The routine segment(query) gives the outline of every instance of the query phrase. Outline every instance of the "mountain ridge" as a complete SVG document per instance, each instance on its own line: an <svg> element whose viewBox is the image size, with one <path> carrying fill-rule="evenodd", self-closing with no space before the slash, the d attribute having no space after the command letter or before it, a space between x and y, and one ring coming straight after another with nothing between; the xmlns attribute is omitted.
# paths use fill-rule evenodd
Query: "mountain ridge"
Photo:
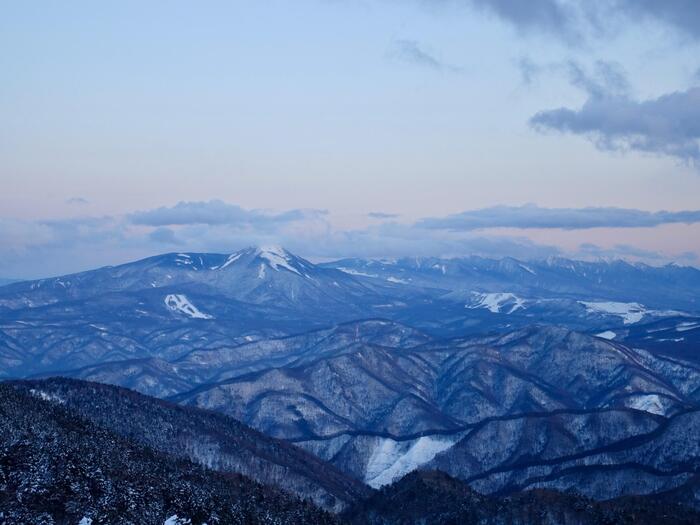
<svg viewBox="0 0 700 525"><path fill-rule="evenodd" d="M220 472L234 472L312 500L319 506L337 511L367 495L368 491L366 487L310 454L286 442L270 438L222 414L194 409L170 403L115 386L58 378L42 380L8 382L4 384L23 392L52 401L103 428L155 450L188 460Z"/></svg>

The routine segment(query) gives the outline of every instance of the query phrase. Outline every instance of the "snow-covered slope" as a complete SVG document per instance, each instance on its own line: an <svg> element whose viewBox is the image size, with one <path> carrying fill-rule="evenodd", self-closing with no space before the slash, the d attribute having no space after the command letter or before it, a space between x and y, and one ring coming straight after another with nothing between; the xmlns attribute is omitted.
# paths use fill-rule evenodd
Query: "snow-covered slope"
<svg viewBox="0 0 700 525"><path fill-rule="evenodd" d="M632 324L641 321L646 314L651 313L642 305L638 303L628 303L605 301L580 301L581 304L585 306L588 311L595 313L617 316L623 319L624 324Z"/></svg>
<svg viewBox="0 0 700 525"><path fill-rule="evenodd" d="M471 303L464 306L467 308L483 308L488 310L493 313L513 313L521 309L525 308L525 300L512 293L506 292L483 293L477 292L471 292L475 300Z"/></svg>
<svg viewBox="0 0 700 525"><path fill-rule="evenodd" d="M193 319L212 319L213 316L203 313L190 302L184 294L169 294L165 296L164 302L167 308L172 311L181 313Z"/></svg>

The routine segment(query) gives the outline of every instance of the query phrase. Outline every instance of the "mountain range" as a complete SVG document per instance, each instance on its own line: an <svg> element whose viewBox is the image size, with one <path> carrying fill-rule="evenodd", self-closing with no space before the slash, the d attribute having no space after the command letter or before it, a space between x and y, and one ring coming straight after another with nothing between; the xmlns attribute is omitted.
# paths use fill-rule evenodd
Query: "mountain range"
<svg viewBox="0 0 700 525"><path fill-rule="evenodd" d="M674 266L658 268L624 263L584 263L555 259L539 263L473 258L454 260L426 259L382 262L350 260L315 265L280 248L249 248L230 255L204 254L168 254L130 263L56 278L14 283L0 288L0 377L20 377L32 374L70 370L105 363L153 358L170 361L182 358L193 349L232 347L248 342L298 334L344 322L375 317L403 323L437 337L508 331L542 321L623 341L631 325L669 319L676 327L693 322L692 315L700 315L700 270ZM696 334L690 328L672 338L651 336L640 343L661 350Z"/></svg>
<svg viewBox="0 0 700 525"><path fill-rule="evenodd" d="M501 523L507 506L510 523L548 523L531 517L539 504L550 521L565 515L568 523L597 523L676 504L699 509L700 361L700 270L672 265L660 267L614 262L464 258L351 259L315 264L278 247L254 247L230 254L175 253L72 275L0 286L0 376L10 409L0 413L13 431L2 435L8 448L27 442L26 465L41 465L63 476L39 446L45 435L70 436L96 434L120 443L114 453L156 458L168 480L178 475L180 462L195 482L173 481L186 492L236 476L238 500L216 496L201 512L169 504L168 488L156 483L155 507L142 523L186 514L193 523L241 504L264 485L274 503L268 513L281 523L290 518L280 508L309 513L309 522L338 519L372 523L414 523L390 507L421 488L445 503L443 522L420 500L414 514L432 522ZM88 508L96 524L107 517L106 493L90 489L87 500L64 495L75 508ZM110 484L151 497L104 464ZM31 485L31 473L9 463L0 475L18 476ZM52 514L57 522L82 519L65 508ZM87 453L103 462L80 437L71 453ZM46 418L43 434L31 430L30 418ZM32 508L13 502L15 515L32 515ZM256 515L267 512L258 500L246 510ZM11 448L0 459L11 462L21 449ZM18 409L24 401L32 406L26 416ZM24 490L13 477L12 490L19 494Z"/></svg>

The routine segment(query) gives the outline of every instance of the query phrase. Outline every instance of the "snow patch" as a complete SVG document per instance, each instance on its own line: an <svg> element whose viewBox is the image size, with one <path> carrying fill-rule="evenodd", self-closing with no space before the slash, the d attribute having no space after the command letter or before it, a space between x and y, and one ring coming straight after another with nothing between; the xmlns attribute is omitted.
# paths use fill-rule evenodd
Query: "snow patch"
<svg viewBox="0 0 700 525"><path fill-rule="evenodd" d="M645 314L650 313L644 306L638 303L606 302L593 302L579 301L589 312L603 314L614 315L622 318L624 324L633 324L639 322L643 318Z"/></svg>
<svg viewBox="0 0 700 525"><path fill-rule="evenodd" d="M684 322L685 323L681 323L676 326L676 331L679 332L683 332L695 329L699 327L700 327L700 323Z"/></svg>
<svg viewBox="0 0 700 525"><path fill-rule="evenodd" d="M52 402L60 404L65 404L65 399L64 399L57 395L48 393L42 390L30 389L30 393L34 396L39 398L45 401Z"/></svg>
<svg viewBox="0 0 700 525"><path fill-rule="evenodd" d="M455 442L450 439L439 439L428 436L424 436L414 441L399 442L389 438L382 438L374 449L366 467L365 480L371 487L377 488L390 483L430 461L439 453L451 447Z"/></svg>
<svg viewBox="0 0 700 525"><path fill-rule="evenodd" d="M493 313L512 313L520 309L524 309L525 301L521 298L511 293L505 292L487 293L471 292L477 302L470 305L465 305L466 308L474 309L481 308L487 309ZM510 306L509 310L505 311L507 306Z"/></svg>
<svg viewBox="0 0 700 525"><path fill-rule="evenodd" d="M658 395L654 394L647 394L632 397L626 400L625 407L636 409L658 415L666 415L666 408Z"/></svg>
<svg viewBox="0 0 700 525"><path fill-rule="evenodd" d="M529 267L523 264L519 264L519 267L533 275L536 275L536 272Z"/></svg>
<svg viewBox="0 0 700 525"><path fill-rule="evenodd" d="M93 522L91 518L85 517L83 517L78 523L78 525L92 525Z"/></svg>
<svg viewBox="0 0 700 525"><path fill-rule="evenodd" d="M189 255L181 253L178 253L175 260L176 264L183 265L192 265L193 263Z"/></svg>
<svg viewBox="0 0 700 525"><path fill-rule="evenodd" d="M224 264L217 268L219 269L223 269L229 266L239 259L242 255L242 253L234 253L236 254L231 254L224 263Z"/></svg>
<svg viewBox="0 0 700 525"><path fill-rule="evenodd" d="M612 331L608 330L603 332L596 334L596 337L602 338L604 339L611 340L615 338L617 334Z"/></svg>
<svg viewBox="0 0 700 525"><path fill-rule="evenodd" d="M370 274L361 272L350 268L338 267L337 269L341 271L350 275L368 277L376 278L380 276L374 274Z"/></svg>
<svg viewBox="0 0 700 525"><path fill-rule="evenodd" d="M164 302L167 308L172 311L182 313L191 318L198 319L213 319L213 316L202 312L191 303L185 295L181 294L170 294L165 297Z"/></svg>
<svg viewBox="0 0 700 525"><path fill-rule="evenodd" d="M163 525L190 525L192 521L186 518L181 518L176 515L173 515L166 519L166 520Z"/></svg>
<svg viewBox="0 0 700 525"><path fill-rule="evenodd" d="M408 284L408 281L391 276L386 279L388 282L402 284Z"/></svg>
<svg viewBox="0 0 700 525"><path fill-rule="evenodd" d="M443 264L434 264L432 267L433 269L440 270L443 275L447 274L446 273L446 266Z"/></svg>

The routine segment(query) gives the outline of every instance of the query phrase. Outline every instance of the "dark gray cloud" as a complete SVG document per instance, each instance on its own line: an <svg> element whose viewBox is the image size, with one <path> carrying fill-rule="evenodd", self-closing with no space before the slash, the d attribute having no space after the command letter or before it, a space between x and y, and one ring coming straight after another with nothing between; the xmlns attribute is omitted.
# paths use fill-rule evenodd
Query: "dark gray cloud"
<svg viewBox="0 0 700 525"><path fill-rule="evenodd" d="M604 92L589 91L589 97L579 109L561 108L542 111L531 117L530 124L536 129L542 131L552 130L586 136L600 149L615 150L634 150L673 157L687 163L697 165L700 160L700 86L683 91L675 92L644 101L636 101L626 95Z"/></svg>
<svg viewBox="0 0 700 525"><path fill-rule="evenodd" d="M371 212L367 214L369 218L380 219L389 219L398 218L399 216L398 214L379 212Z"/></svg>
<svg viewBox="0 0 700 525"><path fill-rule="evenodd" d="M700 210L673 212L664 211L654 212L633 209L613 208L542 208L535 205L516 206L500 206L468 211L442 218L426 218L420 221L416 225L423 228L456 231L465 231L498 228L543 229L562 229L573 230L603 227L612 228L628 228L651 227L674 223L700 223Z"/></svg>
<svg viewBox="0 0 700 525"><path fill-rule="evenodd" d="M451 65L440 60L423 48L417 41L411 40L402 40L394 41L394 48L391 55L402 61L435 70L436 71L457 73L462 71L461 68Z"/></svg>
<svg viewBox="0 0 700 525"><path fill-rule="evenodd" d="M188 202L180 202L170 207L163 207L134 213L129 216L130 222L137 225L152 226L158 227L163 226L203 224L208 225L237 225L242 227L251 226L262 226L289 223L320 217L328 213L324 210L292 210L280 213L270 213L259 210L248 210L233 204L229 204L219 200Z"/></svg>
<svg viewBox="0 0 700 525"><path fill-rule="evenodd" d="M634 19L645 19L662 22L693 38L700 39L700 3L696 0L616 0L611 2L617 14Z"/></svg>
<svg viewBox="0 0 700 525"><path fill-rule="evenodd" d="M463 0L464 3L496 16L511 25L520 33L545 34L552 35L571 45L579 45L588 35L615 35L621 27L646 22L656 23L668 28L685 37L700 39L700 2L694 0L502 0ZM433 0L433 3L445 3L445 0Z"/></svg>
<svg viewBox="0 0 700 525"><path fill-rule="evenodd" d="M534 32L545 32L569 40L573 39L578 34L579 16L578 10L573 6L557 0L470 0L470 3L479 9L493 14L514 26L517 30L525 33Z"/></svg>

